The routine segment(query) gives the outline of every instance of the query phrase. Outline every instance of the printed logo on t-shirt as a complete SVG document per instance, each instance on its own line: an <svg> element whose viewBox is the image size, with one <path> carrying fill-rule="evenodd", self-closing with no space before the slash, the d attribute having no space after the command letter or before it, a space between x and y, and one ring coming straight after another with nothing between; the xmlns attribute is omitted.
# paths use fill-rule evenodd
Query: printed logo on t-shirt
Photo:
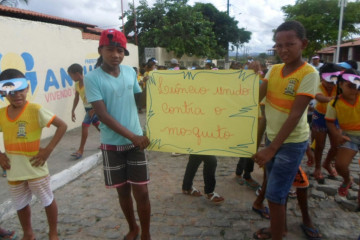
<svg viewBox="0 0 360 240"><path fill-rule="evenodd" d="M18 129L17 136L18 138L22 138L26 137L26 126L27 122L23 121L19 122L18 123Z"/></svg>
<svg viewBox="0 0 360 240"><path fill-rule="evenodd" d="M295 88L298 81L297 79L289 79L289 81L287 87L285 89L284 94L286 95L295 96Z"/></svg>

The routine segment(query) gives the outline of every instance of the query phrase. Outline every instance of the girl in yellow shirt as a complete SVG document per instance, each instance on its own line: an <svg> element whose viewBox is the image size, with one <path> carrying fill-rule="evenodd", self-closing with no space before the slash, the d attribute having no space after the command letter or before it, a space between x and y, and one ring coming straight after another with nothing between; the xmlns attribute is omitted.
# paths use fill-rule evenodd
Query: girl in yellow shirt
<svg viewBox="0 0 360 240"><path fill-rule="evenodd" d="M339 89L336 98L328 104L326 115L325 117L327 126L331 134L335 136L337 146L339 146L337 154L335 167L339 175L343 177L343 182L338 190L339 196L347 196L348 190L352 184L352 180L350 176L349 166L352 160L360 149L360 105L359 101L360 79L360 73L353 69L347 69L339 77L337 85ZM338 131L334 123L337 118L341 131L342 129L342 134Z"/></svg>
<svg viewBox="0 0 360 240"><path fill-rule="evenodd" d="M330 144L330 148L327 155L325 160L322 165L321 164L322 156L326 141L326 138L328 134L328 130L326 126L325 116L328 103L335 98L336 94L336 87L337 79L341 72L341 68L332 63L327 63L320 68L320 74L321 82L318 86L317 92L315 98L317 102L315 108L312 118L312 135L316 143L314 152L315 158L315 167L313 175L316 180L321 184L325 183L324 177L321 172L321 166L328 171L329 175L329 178L335 178L337 174L336 170L331 167L331 162L336 156L337 147L335 144L335 140L333 136L329 134Z"/></svg>

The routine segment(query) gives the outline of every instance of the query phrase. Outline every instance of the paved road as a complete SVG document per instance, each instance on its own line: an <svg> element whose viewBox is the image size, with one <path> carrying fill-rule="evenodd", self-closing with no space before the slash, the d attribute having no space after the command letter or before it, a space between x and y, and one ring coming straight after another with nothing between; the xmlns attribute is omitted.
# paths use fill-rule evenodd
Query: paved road
<svg viewBox="0 0 360 240"><path fill-rule="evenodd" d="M238 158L218 157L217 180L217 186L216 191L227 198L222 206L215 206L211 204L203 197L198 198L186 196L181 193L181 183L187 161L187 156L171 157L169 153L149 152L148 155L150 163L151 181L149 185L152 209L151 226L152 235L154 240L181 239L251 239L254 231L261 227L268 226L269 221L262 219L251 210L252 203L256 196L254 191L244 185L240 186L235 180L234 171ZM59 228L60 238L65 240L122 239L127 230L126 222L119 206L115 190L109 190L104 187L101 165L96 166L73 181L56 190L55 195L59 209ZM326 239L356 239L360 233L360 216L359 212L350 211L341 204L337 203L338 197L326 194L309 198L309 210L314 221ZM53 168L58 161L63 161L68 168L74 165L74 161L70 161L68 156L78 146L80 129L76 129L66 135L56 152L52 156L49 165L53 174L67 168L59 167ZM301 214L295 200L289 200L288 207L288 226L289 232L286 239L306 239L300 228ZM33 224L38 240L46 239L47 227L45 214L39 203L35 202L33 206ZM20 234L22 230L15 215L0 222L1 226L14 229ZM87 155L97 153L98 140L97 133L93 131L87 146ZM193 184L199 189L203 190L202 170L200 168ZM312 187L309 192L316 192L325 193L325 191L317 190L318 185L311 179ZM253 177L261 182L261 170L256 167ZM141 115L142 123L145 115ZM3 189L4 181L0 183Z"/></svg>

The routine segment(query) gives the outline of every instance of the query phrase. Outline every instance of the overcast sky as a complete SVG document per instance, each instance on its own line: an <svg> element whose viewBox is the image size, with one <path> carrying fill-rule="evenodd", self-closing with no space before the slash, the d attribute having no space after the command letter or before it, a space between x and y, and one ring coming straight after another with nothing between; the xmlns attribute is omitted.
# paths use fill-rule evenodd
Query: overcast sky
<svg viewBox="0 0 360 240"><path fill-rule="evenodd" d="M295 0L234 0L230 0L230 16L239 21L239 26L244 28L252 33L250 42L245 45L248 52L265 52L273 46L272 35L272 30L284 21L284 16L281 7L285 5L293 5ZM18 7L25 9L65 18L92 24L96 25L101 28L117 28L122 25L122 21L118 19L121 14L121 0L101 0L97 1L93 0L30 0L28 5L22 4ZM227 0L189 0L189 4L193 5L194 2L211 3L221 11L227 11ZM132 3L133 0L123 0L124 11L128 9L128 2ZM156 0L148 0L149 6ZM134 0L136 7L138 4L138 0ZM241 54L245 51L241 48L240 52Z"/></svg>

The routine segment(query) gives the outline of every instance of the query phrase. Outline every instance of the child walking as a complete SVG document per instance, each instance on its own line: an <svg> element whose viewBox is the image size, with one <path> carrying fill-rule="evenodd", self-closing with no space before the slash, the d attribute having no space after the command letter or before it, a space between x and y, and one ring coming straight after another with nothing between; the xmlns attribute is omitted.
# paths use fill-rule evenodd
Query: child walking
<svg viewBox="0 0 360 240"><path fill-rule="evenodd" d="M7 170L7 175L8 183L14 206L17 211L20 222L24 233L23 240L31 240L35 239L35 234L32 229L30 204L33 194L37 195L45 209L49 226L49 239L54 240L58 240L57 225L57 205L50 187L50 179L48 167L46 162L51 153L66 131L67 127L63 121L52 113L37 104L29 103L26 99L29 88L28 83L23 74L19 71L15 69L7 69L0 74L0 89L1 95L6 97L10 104L6 107L0 109L0 131L3 132L5 149L5 153L0 153L0 163L1 167ZM40 141L42 128L51 126L49 125L54 125L57 129L49 144L44 148L40 148Z"/></svg>
<svg viewBox="0 0 360 240"><path fill-rule="evenodd" d="M131 192L134 195L141 227L141 240L150 240L150 203L147 185L149 181L148 162L145 157L144 150L149 144L149 139L143 133L140 123L134 96L135 93L142 92L137 80L136 73L132 67L121 64L125 56L129 55L126 45L127 41L125 35L120 31L112 29L102 31L100 39L98 51L100 55L98 63L99 67L89 73L85 77L85 87L87 98L92 105L101 122L100 126L101 144L105 184L109 188L116 188L118 195L121 208L125 216L129 226L129 232L124 236L124 240L132 240L136 239L140 233L140 229L136 222Z"/></svg>
<svg viewBox="0 0 360 240"><path fill-rule="evenodd" d="M323 176L321 171L321 167L327 170L329 174L329 178L334 179L337 175L336 169L332 168L331 163L334 159L336 155L337 149L333 135L329 134L330 144L330 148L328 152L325 160L321 166L322 156L326 141L326 138L328 134L328 130L326 126L325 116L328 103L335 98L336 94L336 88L337 78L341 71L340 67L332 63L327 63L320 68L320 75L321 83L319 84L317 92L315 98L317 102L315 109L313 113L312 122L312 131L313 137L316 143L314 152L315 158L315 164L314 177L320 184L324 184L325 180Z"/></svg>
<svg viewBox="0 0 360 240"><path fill-rule="evenodd" d="M337 85L338 89L336 97L333 101L328 104L325 118L327 126L330 132L336 139L337 146L339 146L336 157L335 167L340 176L343 177L343 182L338 189L338 194L341 196L347 196L348 190L352 184L352 180L350 176L349 166L352 160L360 148L360 105L359 101L360 79L360 73L353 69L346 70L339 76ZM343 133L337 130L335 123L336 118Z"/></svg>
<svg viewBox="0 0 360 240"><path fill-rule="evenodd" d="M260 87L260 101L266 96L265 106L266 118L266 130L267 134L266 147L258 152L253 157L254 161L261 166L266 165L268 180L266 192L265 196L268 200L270 210L271 234L273 240L282 239L286 229L286 202L288 194L300 164L308 145L309 133L306 110L311 99L315 97L315 89L319 82L319 77L317 72L309 63L302 61L302 50L306 47L308 42L305 35L305 30L302 24L296 21L287 21L282 24L276 29L274 38L276 43L275 46L277 53L284 63L275 65L267 72L263 83Z"/></svg>
<svg viewBox="0 0 360 240"><path fill-rule="evenodd" d="M73 102L72 113L72 120L74 123L76 119L75 110L79 101L79 98L81 98L85 109L85 116L82 123L82 129L81 140L79 149L75 152L70 155L77 160L81 158L83 154L85 145L88 135L88 129L91 123L99 132L99 127L100 122L97 117L91 104L87 102L87 99L85 93L84 82L83 69L81 65L75 63L68 67L68 73L72 79L75 83L75 97Z"/></svg>

